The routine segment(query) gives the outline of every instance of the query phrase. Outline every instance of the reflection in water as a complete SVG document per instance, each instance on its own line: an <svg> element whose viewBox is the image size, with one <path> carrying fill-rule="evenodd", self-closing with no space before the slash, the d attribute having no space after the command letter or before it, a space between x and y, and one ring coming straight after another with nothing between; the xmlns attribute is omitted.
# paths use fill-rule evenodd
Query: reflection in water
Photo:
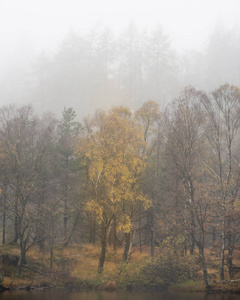
<svg viewBox="0 0 240 300"><path fill-rule="evenodd" d="M151 293L143 292L139 293L135 292L75 292L60 291L56 290L52 291L36 291L24 291L8 292L4 292L0 294L0 300L238 300L240 299L239 295L219 295L215 294L211 295L192 293L186 294L180 293L172 294L160 292L155 292Z"/></svg>

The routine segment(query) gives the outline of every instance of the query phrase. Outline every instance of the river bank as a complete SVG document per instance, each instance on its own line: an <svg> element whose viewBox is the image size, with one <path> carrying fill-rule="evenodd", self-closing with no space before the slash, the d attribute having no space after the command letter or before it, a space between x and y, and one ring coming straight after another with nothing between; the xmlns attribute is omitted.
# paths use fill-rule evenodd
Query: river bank
<svg viewBox="0 0 240 300"><path fill-rule="evenodd" d="M141 253L136 250L128 263L124 264L121 263L122 248L115 251L110 249L107 253L103 274L97 274L97 267L99 255L99 251L98 247L90 245L78 245L67 247L59 247L55 249L51 268L49 252L41 252L37 246L29 251L22 273L20 278L15 275L19 252L17 245L7 245L1 247L3 263L4 277L2 284L3 290L36 290L61 289L69 291L78 290L91 290L114 291L118 290L137 291L161 291L166 290L174 292L179 292L196 293L200 292L215 293L240 293L240 285L239 274L236 274L234 280L219 281L217 271L217 264L209 251L208 262L210 266L209 270L211 283L211 289L206 291L203 281L200 264L197 256L171 257L171 261L165 252L161 252L161 257L152 260L149 255L149 249L145 249Z"/></svg>
<svg viewBox="0 0 240 300"><path fill-rule="evenodd" d="M147 292L160 292L181 293L196 294L200 293L213 294L240 294L240 281L236 282L226 281L223 283L220 282L212 285L210 289L206 290L202 282L196 281L192 281L184 282L180 284L174 285L167 287L160 286L158 287L149 285L144 287L118 284L118 283L114 281L110 281L105 284L97 285L99 284L89 284L89 282L78 282L80 281L72 282L67 282L63 285L62 283L58 284L51 282L42 282L38 283L33 281L26 286L14 284L8 286L0 285L0 292L13 291L20 291L24 290L28 291L35 290L52 290L52 289L68 291L107 291L111 292L118 291L129 291L134 292L138 291Z"/></svg>

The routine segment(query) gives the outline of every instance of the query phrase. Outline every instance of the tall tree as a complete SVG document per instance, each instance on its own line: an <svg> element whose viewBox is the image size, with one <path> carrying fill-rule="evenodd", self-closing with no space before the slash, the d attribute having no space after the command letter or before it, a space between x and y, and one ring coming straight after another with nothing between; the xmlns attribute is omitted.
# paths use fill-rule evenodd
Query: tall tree
<svg viewBox="0 0 240 300"><path fill-rule="evenodd" d="M167 119L166 154L166 167L168 174L168 180L172 184L168 188L172 190L169 195L172 199L170 213L174 212L175 216L172 218L177 218L179 224L181 224L182 232L186 239L190 237L191 243L191 253L193 254L195 244L199 250L198 254L201 260L206 289L210 286L207 268L205 258L205 252L207 228L210 218L210 194L208 185L205 179L207 172L201 166L206 154L204 150L205 141L205 137L203 129L204 115L199 102L201 94L192 88L186 88L181 95L173 105L172 110Z"/></svg>
<svg viewBox="0 0 240 300"><path fill-rule="evenodd" d="M57 144L57 149L62 159L62 168L61 170L64 175L62 176L63 196L63 203L64 201L63 208L63 236L64 244L67 245L69 241L68 236L68 229L69 209L68 204L69 206L69 191L70 187L69 176L71 169L71 160L73 160L74 148L74 144L81 128L81 124L75 120L76 114L73 108L64 108L62 121L59 126L60 134L59 140Z"/></svg>
<svg viewBox="0 0 240 300"><path fill-rule="evenodd" d="M160 158L161 136L161 129L160 122L161 118L159 110L159 106L156 102L152 101L146 101L142 106L142 107L135 112L135 116L139 124L143 131L144 136L145 146L143 150L143 156L145 157L146 165L146 169L144 173L142 184L144 192L152 199L152 204L151 208L147 212L147 228L149 228L149 232L151 249L151 256L154 257L155 235L155 221L156 212L159 200L159 178ZM140 251L141 249L141 219L142 208L140 205L139 218L139 229Z"/></svg>
<svg viewBox="0 0 240 300"><path fill-rule="evenodd" d="M38 224L41 223L44 230L45 228L43 218L47 211L45 206L38 203L40 191L43 185L43 174L46 167L52 157L50 153L52 148L53 142L52 134L53 130L53 126L52 122L43 123L33 115L32 108L28 106L18 108L11 106L1 109L0 114L0 121L1 127L0 131L1 153L5 158L1 163L6 171L4 176L7 177L9 206L11 211L9 214L12 217L14 226L14 243L19 242L20 248L20 255L18 263L17 275L20 276L22 266L25 261L26 252L37 240L37 232ZM41 237L42 240L46 235L46 231Z"/></svg>
<svg viewBox="0 0 240 300"><path fill-rule="evenodd" d="M88 196L87 209L93 211L101 224L101 252L99 260L98 272L101 273L103 269L107 247L107 237L112 220L116 217L117 212L121 210L120 222L119 227L125 232L126 238L124 256L128 252L129 248L128 246L129 238L133 223L134 209L137 201L144 201L147 205L148 201L139 188L138 181L139 174L144 171L144 162L139 150L144 144L143 137L133 119L130 111L127 108L119 107L113 109L107 113L103 112L96 115L87 131L86 137L82 139L78 150L78 154L83 160L91 183L92 189Z"/></svg>
<svg viewBox="0 0 240 300"><path fill-rule="evenodd" d="M224 281L224 273L225 253L226 247L228 250L228 262L229 274L232 279L233 271L232 260L236 237L236 217L235 204L239 194L240 178L239 176L240 168L239 156L237 150L239 146L239 134L240 124L239 120L240 106L240 92L239 88L225 84L216 90L209 96L203 97L202 103L206 111L207 121L207 128L208 146L211 150L211 154L205 164L208 168L210 175L215 187L216 195L220 209L217 213L217 218L220 222L221 240L220 271L220 278Z"/></svg>
<svg viewBox="0 0 240 300"><path fill-rule="evenodd" d="M176 59L176 55L171 47L170 41L168 37L163 31L161 27L158 27L149 34L146 40L145 46L144 61L145 70L146 90L146 97L156 101L166 102L175 94L179 91L177 74L178 74Z"/></svg>

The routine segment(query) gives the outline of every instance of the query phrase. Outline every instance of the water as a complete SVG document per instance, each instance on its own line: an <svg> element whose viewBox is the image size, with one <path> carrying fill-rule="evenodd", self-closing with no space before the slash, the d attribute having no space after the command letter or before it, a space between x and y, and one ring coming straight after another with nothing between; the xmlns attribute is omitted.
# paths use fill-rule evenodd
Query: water
<svg viewBox="0 0 240 300"><path fill-rule="evenodd" d="M151 293L145 292L82 292L71 292L54 290L52 291L41 291L36 290L32 291L20 291L4 292L0 294L0 300L240 300L240 295L221 295L215 294L211 295L192 293L186 294L182 293L168 294L170 293L156 292Z"/></svg>

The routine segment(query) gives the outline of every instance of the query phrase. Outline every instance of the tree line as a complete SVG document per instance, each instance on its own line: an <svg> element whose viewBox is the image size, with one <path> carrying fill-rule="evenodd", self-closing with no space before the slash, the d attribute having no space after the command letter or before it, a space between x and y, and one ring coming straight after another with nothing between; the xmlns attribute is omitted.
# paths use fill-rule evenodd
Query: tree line
<svg viewBox="0 0 240 300"><path fill-rule="evenodd" d="M96 111L94 115L86 118L80 123L73 108L65 108L60 119L49 113L41 117L35 115L31 106L8 106L0 108L0 152L2 244L13 242L19 244L20 254L16 275L20 276L22 267L26 260L27 251L37 243L41 249L48 249L51 257L50 268L54 262L54 247L58 245L67 246L72 243L91 243L100 245L98 273L103 272L107 247L122 248L122 264L127 263L136 247L141 251L148 246L152 257L156 256L155 249L168 238L174 239L182 255L197 253L200 258L206 287L210 286L207 263L205 257L206 248L211 246L215 249L219 260L219 272L221 280L225 279L224 267L227 263L230 279L234 276L233 254L239 242L239 221L240 213L239 198L240 176L239 134L240 122L240 91L238 87L225 84L210 93L187 87L180 93L179 97L170 103L164 111L160 111L158 103L149 100L133 112L128 107L118 106L106 111Z"/></svg>
<svg viewBox="0 0 240 300"><path fill-rule="evenodd" d="M74 107L75 111L82 117L96 109L103 107L109 109L114 105L126 105L134 110L141 106L148 99L163 103L169 103L173 97L177 97L180 91L186 86L191 85L199 89L210 91L227 82L238 86L240 67L238 61L240 35L237 30L227 30L223 28L217 28L208 39L203 49L181 53L171 45L171 39L160 26L154 28L150 30L140 30L132 22L119 34L113 32L108 28L97 28L84 34L77 32L71 32L59 42L58 46L52 52L48 51L35 54L30 46L17 45L15 53L9 54L0 74L0 97L7 103L25 103L32 103L39 112L54 111L60 115L64 105ZM89 109L90 102L93 110Z"/></svg>

